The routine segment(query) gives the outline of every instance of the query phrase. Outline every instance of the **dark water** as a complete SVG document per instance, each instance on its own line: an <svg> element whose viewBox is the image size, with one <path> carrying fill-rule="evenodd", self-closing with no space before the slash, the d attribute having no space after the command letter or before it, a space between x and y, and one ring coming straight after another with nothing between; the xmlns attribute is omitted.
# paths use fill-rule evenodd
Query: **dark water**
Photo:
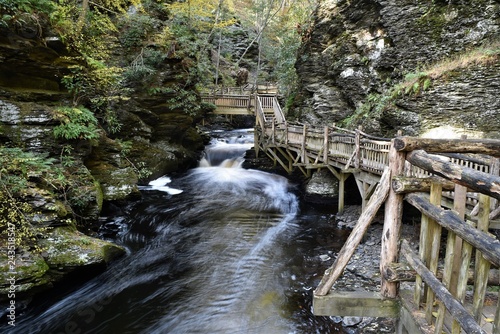
<svg viewBox="0 0 500 334"><path fill-rule="evenodd" d="M319 255L338 250L345 236L329 222L333 214L326 209L323 213L300 205L292 184L285 178L259 171L242 169L240 156L251 146L252 135L241 132L212 145L198 168L170 181L166 176L143 188L143 199L129 206L123 214L105 218L103 236L111 230L118 233L110 233L114 241L125 246L129 251L128 255L112 264L106 272L70 290L56 289L47 298L35 301L34 306L18 316L16 329L2 327L0 331L16 333L264 333L343 333L331 318L313 316L311 308L312 291L319 281L326 265L319 260Z"/></svg>

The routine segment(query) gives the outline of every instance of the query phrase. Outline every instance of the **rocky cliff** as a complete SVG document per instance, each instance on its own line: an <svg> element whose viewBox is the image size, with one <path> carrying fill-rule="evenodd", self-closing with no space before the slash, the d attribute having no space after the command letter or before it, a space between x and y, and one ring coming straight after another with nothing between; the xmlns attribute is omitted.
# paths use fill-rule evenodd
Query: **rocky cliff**
<svg viewBox="0 0 500 334"><path fill-rule="evenodd" d="M470 136L500 138L500 101L497 97L500 78L500 67L499 60L500 4L494 0L461 1L447 0L434 1L426 0L322 0L316 12L313 26L303 34L303 42L296 65L300 81L300 87L290 114L305 122L329 124L334 122L350 127L363 125L366 132L392 137L398 129L407 135L414 135L455 137L465 134Z"/></svg>
<svg viewBox="0 0 500 334"><path fill-rule="evenodd" d="M107 105L107 110L114 115L113 132L108 129L111 123L102 118L107 114L96 114L95 124L93 118L77 125L93 126L93 133L82 132L70 139L55 135L55 129L66 121L60 110L61 106L72 105L74 97L63 82L65 76L71 73L75 66L86 67L51 29L47 22L25 20L19 29L0 26L0 178L0 248L12 250L0 253L0 267L4 278L0 283L1 298L9 288L7 275L15 271L18 293L49 286L71 271L90 273L89 269L100 269L115 257L125 253L123 248L95 238L96 223L104 203L123 200L139 196L138 183L168 173L182 170L195 164L203 146L203 139L196 129L196 122L200 120L203 109L188 114L180 107L167 103L169 99L179 98L176 91L149 92L137 83L124 84L122 93L117 93L118 98ZM186 59L172 55L156 65L154 79L161 88L174 81L189 89L194 83L186 83ZM110 61L124 68L131 63L119 45ZM74 112L79 115L83 112L81 107Z"/></svg>

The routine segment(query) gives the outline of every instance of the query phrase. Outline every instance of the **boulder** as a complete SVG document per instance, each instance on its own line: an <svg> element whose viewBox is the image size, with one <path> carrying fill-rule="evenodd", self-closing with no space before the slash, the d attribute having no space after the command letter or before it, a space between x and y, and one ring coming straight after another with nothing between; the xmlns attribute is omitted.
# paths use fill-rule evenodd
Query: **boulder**
<svg viewBox="0 0 500 334"><path fill-rule="evenodd" d="M321 169L315 172L307 183L305 189L305 197L307 201L315 203L333 204L338 199L339 189L339 182L331 172L327 169Z"/></svg>
<svg viewBox="0 0 500 334"><path fill-rule="evenodd" d="M126 252L124 248L106 241L88 236L70 227L60 227L54 229L45 239L40 242L44 250L43 256L48 266L53 270L63 274L71 272L75 270L90 267L104 267L116 258L125 254Z"/></svg>

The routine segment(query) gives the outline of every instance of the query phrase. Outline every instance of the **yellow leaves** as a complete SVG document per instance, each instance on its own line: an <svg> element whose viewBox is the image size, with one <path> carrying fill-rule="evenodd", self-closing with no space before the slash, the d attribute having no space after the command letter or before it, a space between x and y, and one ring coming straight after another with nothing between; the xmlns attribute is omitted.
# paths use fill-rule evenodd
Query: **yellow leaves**
<svg viewBox="0 0 500 334"><path fill-rule="evenodd" d="M171 4L167 4L166 6L175 18L184 18L188 20L188 25L195 29L208 31L214 28L223 28L236 23L236 19L233 17L234 11L234 4L232 0L188 0L185 2L178 2ZM226 16L230 16L232 18L227 19L223 18Z"/></svg>

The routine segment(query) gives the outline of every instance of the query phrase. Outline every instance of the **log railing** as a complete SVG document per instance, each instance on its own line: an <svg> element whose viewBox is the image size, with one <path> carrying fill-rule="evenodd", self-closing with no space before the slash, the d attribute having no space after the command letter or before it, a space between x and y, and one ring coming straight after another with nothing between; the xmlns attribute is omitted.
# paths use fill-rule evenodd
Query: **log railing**
<svg viewBox="0 0 500 334"><path fill-rule="evenodd" d="M394 140L402 158L410 164L438 177L430 178L430 188L408 186L405 191L405 200L419 210L422 214L418 252L412 249L408 240L402 240L401 245L402 260L408 263L417 274L412 299L402 299L406 307L418 323L433 327L434 333L441 333L445 328L448 333L500 333L500 318L499 309L496 303L491 307L484 307L490 267L500 266L500 241L494 236L488 233L492 203L500 198L500 178L498 174L498 159L476 155L486 153L500 155L500 141L489 141L483 146L475 140L446 141L411 138L403 138ZM442 204L443 188L450 189L450 183L456 184L452 196L452 210L446 209ZM475 274L474 282L467 283L471 269ZM476 206L476 213L468 213L467 205ZM383 281L387 278L389 271L382 269ZM460 152L438 156L427 152L441 153ZM380 267L390 268L389 259ZM469 203L467 198L476 198L476 202ZM398 145L407 140L412 145ZM446 235L446 242L441 245L441 238ZM465 156L461 153L472 153L477 154ZM442 267L438 278L438 265ZM388 286L398 284L385 282ZM386 206L393 205L389 201ZM474 252L475 260L471 259ZM399 191L393 188L393 193Z"/></svg>
<svg viewBox="0 0 500 334"><path fill-rule="evenodd" d="M499 172L500 140L439 140L405 137L399 137L392 140L370 136L359 129L351 131L333 126L317 127L305 124L285 122L275 112L272 117L266 117L261 99L257 104L257 121L259 125L256 146L271 153L272 157L279 158L275 150L287 156L288 163L280 162L285 168L293 166L306 169L327 167L334 173L332 166L346 173L362 171L381 178L358 222L334 263L326 272L314 295L315 302L329 293L335 281L339 278L376 212L385 201L385 213L381 255L381 296L383 300L399 296L399 281L389 278L395 276L392 269L401 255L417 274L412 300L408 308L416 320L422 314L421 324L432 325L434 333L441 333L444 327L449 333L482 333L489 332L500 333L500 308L495 304L492 311L483 307L491 267L500 265L500 241L488 233L490 220L500 215L500 181ZM400 239L404 199L422 212L422 219L418 252L413 250L410 242ZM466 299L468 275L472 270L475 274L470 302ZM447 235L446 245L441 245L441 237ZM438 274L438 264L443 267ZM476 260L471 260L474 251Z"/></svg>

